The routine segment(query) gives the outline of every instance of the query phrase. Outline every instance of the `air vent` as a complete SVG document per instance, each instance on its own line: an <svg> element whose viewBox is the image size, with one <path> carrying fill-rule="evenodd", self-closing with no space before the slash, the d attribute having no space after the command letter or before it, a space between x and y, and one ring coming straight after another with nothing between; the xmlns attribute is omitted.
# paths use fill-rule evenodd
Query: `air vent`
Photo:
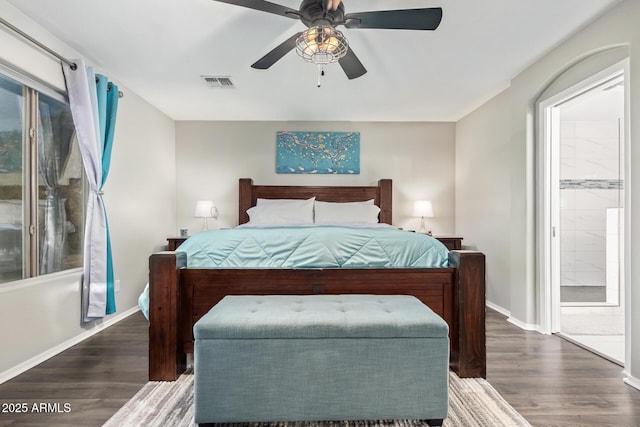
<svg viewBox="0 0 640 427"><path fill-rule="evenodd" d="M233 88L235 87L229 76L201 76L210 87L217 88Z"/></svg>

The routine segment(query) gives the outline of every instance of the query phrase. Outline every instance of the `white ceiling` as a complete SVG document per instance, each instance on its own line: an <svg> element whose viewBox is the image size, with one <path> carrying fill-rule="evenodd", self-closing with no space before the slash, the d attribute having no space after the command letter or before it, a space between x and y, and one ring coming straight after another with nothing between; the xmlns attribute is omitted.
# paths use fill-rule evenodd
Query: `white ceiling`
<svg viewBox="0 0 640 427"><path fill-rule="evenodd" d="M348 80L338 64L327 65L321 88L316 87L317 71L315 66L305 62L292 51L268 70L254 70L250 65L294 33L306 29L300 21L210 0L112 0L105 2L82 0L7 0L14 6L85 56L88 62L108 72L111 79L123 84L175 120L335 120L358 121L456 121L508 86L513 77L562 41L600 15L619 0L385 0L344 0L346 12L442 6L444 19L436 31L353 29L340 28L368 72L360 78ZM231 89L211 89L200 77L204 75L230 76L237 88ZM277 0L279 4L298 9L299 0Z"/></svg>

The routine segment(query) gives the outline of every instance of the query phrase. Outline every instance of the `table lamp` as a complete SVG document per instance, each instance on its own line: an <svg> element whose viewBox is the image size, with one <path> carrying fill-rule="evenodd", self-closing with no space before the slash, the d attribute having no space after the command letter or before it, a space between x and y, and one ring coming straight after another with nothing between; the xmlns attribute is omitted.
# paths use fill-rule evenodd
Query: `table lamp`
<svg viewBox="0 0 640 427"><path fill-rule="evenodd" d="M432 235L432 231L426 231L424 217L434 217L433 209L431 201L414 201L413 216L421 218L421 224L419 232L429 234L427 235Z"/></svg>
<svg viewBox="0 0 640 427"><path fill-rule="evenodd" d="M207 218L218 218L218 210L213 201L211 200L204 200L202 201L197 201L194 216L199 218L203 218L203 230L208 230Z"/></svg>

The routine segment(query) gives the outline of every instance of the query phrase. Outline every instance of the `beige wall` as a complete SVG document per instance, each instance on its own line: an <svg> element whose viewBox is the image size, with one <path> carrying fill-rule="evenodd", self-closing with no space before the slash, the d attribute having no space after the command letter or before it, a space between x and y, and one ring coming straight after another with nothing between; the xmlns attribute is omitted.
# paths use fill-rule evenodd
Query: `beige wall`
<svg viewBox="0 0 640 427"><path fill-rule="evenodd" d="M220 211L218 226L236 226L238 219L238 177L250 177L257 184L312 185L375 185L380 178L393 178L393 220L395 225L409 229L419 228L419 219L411 217L413 201L423 199L433 200L435 217L427 221L434 233L446 235L453 233L455 200L454 185L455 125L451 123L382 123L360 122L196 122L182 121L176 123L176 156L178 228L189 228L192 233L202 229L202 221L192 217L197 199L214 199ZM275 169L276 132L282 130L305 131L360 131L361 162L359 175L298 175L276 174Z"/></svg>
<svg viewBox="0 0 640 427"><path fill-rule="evenodd" d="M510 156L510 138L508 122L509 112L509 91L504 91L456 124L456 209L455 214L456 234L463 236L465 244L484 253L486 258L487 301L499 307L507 309L510 305L510 271L509 232L511 195L510 180L511 171Z"/></svg>
<svg viewBox="0 0 640 427"><path fill-rule="evenodd" d="M175 203L174 122L121 84L116 76L110 75L126 95L120 100L110 175L104 189L114 255L115 278L120 281L121 289L116 295L117 313L101 321L80 324L80 269L0 285L0 340L4 343L0 355L0 382L45 359L134 310L137 305L137 299L147 279L148 254L160 249L166 236L175 228ZM54 87L64 87L60 63L6 32L0 30L0 61L33 75ZM71 58L78 55L4 2L0 2L0 15L36 38Z"/></svg>
<svg viewBox="0 0 640 427"><path fill-rule="evenodd" d="M509 90L459 121L458 133L485 135L479 143L487 145L486 158L495 145L486 134L485 125L487 121L494 124L501 122L508 128L508 155L510 185L505 196L496 195L484 202L500 204L502 210L509 209L509 218L496 236L483 236L478 242L479 249L492 247L498 238L501 252L508 251L510 255L510 270L507 283L509 299L493 294L494 302L503 306L517 323L534 327L539 325L537 298L538 293L536 277L535 192L536 187L535 166L535 104L541 93L571 67L598 52L617 46L627 46L630 58L630 72L628 78L631 84L630 105L630 136L640 135L640 121L636 119L640 107L640 91L636 89L640 78L640 27L636 24L640 13L640 1L626 0L513 78ZM627 235L629 242L627 249L628 263L627 300L627 362L625 370L629 376L628 381L640 387L640 324L640 310L630 308L640 306L640 263L636 262L640 254L640 185L640 169L630 166L629 184L631 203L626 206L631 228ZM463 230L472 224L459 213L473 206L458 196L456 208L460 219L455 230ZM464 136L457 148L457 159L462 162L469 158L473 152ZM640 163L640 150L634 150L632 142L628 160L632 166ZM478 187L473 181L460 179L456 183L459 192L465 186ZM508 107L495 108L495 104L503 104L505 95L509 98ZM480 173L492 175L491 167ZM494 262L489 258L487 264Z"/></svg>

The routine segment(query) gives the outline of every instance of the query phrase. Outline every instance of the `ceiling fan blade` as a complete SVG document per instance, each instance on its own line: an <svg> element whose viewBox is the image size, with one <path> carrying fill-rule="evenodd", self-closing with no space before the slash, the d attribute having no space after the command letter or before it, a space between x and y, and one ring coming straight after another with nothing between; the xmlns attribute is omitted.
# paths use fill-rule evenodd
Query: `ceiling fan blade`
<svg viewBox="0 0 640 427"><path fill-rule="evenodd" d="M364 75L367 71L355 54L351 48L349 47L346 55L339 60L339 63L345 73L349 79L354 79Z"/></svg>
<svg viewBox="0 0 640 427"><path fill-rule="evenodd" d="M258 69L267 69L280 59L290 51L294 49L296 45L296 40L303 32L298 32L283 42L260 59L250 66L253 68Z"/></svg>
<svg viewBox="0 0 640 427"><path fill-rule="evenodd" d="M220 2L244 7L252 9L266 12L288 17L295 19L299 19L300 15L299 11L297 10L263 0L213 0Z"/></svg>
<svg viewBox="0 0 640 427"><path fill-rule="evenodd" d="M442 8L435 8L414 9L398 10L376 11L347 14L344 18L345 27L350 28L398 29L419 30L435 30L440 24L442 17Z"/></svg>

